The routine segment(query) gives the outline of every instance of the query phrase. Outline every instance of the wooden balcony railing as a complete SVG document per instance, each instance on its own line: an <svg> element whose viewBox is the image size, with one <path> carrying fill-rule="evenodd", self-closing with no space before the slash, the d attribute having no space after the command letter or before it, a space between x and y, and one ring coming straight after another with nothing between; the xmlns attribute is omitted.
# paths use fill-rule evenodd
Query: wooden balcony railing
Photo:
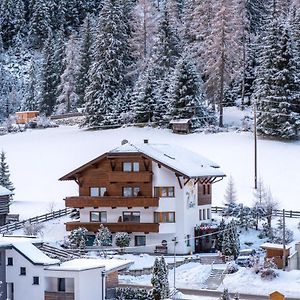
<svg viewBox="0 0 300 300"><path fill-rule="evenodd" d="M116 182L120 183L125 182L151 182L152 178L152 173L148 171L134 172L127 172L113 171L108 174L109 176L109 181L112 182Z"/></svg>
<svg viewBox="0 0 300 300"><path fill-rule="evenodd" d="M45 300L75 300L74 293L66 292L51 292L45 291Z"/></svg>
<svg viewBox="0 0 300 300"><path fill-rule="evenodd" d="M119 222L117 223L103 223L103 225L109 228L109 229L112 233L119 232L143 232L147 233L152 232L159 232L159 224L157 223L147 223L125 222ZM66 231L70 231L79 227L83 227L87 229L88 231L95 232L99 229L101 223L99 222L70 222L66 223Z"/></svg>
<svg viewBox="0 0 300 300"><path fill-rule="evenodd" d="M158 207L159 203L159 197L145 197L141 196L135 197L108 196L104 197L97 197L81 196L76 197L69 197L65 198L65 206L74 208L89 207Z"/></svg>

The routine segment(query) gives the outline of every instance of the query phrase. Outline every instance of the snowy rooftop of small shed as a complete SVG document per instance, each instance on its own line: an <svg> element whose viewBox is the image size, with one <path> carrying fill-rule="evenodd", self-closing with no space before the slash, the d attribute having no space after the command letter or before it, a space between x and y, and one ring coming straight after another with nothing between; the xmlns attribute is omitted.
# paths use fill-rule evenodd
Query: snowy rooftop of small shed
<svg viewBox="0 0 300 300"><path fill-rule="evenodd" d="M203 177L208 176L213 176L222 177L226 175L222 171L218 170L219 166L214 162L194 152L176 145L164 144L152 144L148 143L138 144L134 145L134 144L127 143L109 152L110 153L135 153L139 152L144 154L156 161L178 172L191 178Z"/></svg>
<svg viewBox="0 0 300 300"><path fill-rule="evenodd" d="M282 244L270 243L265 243L260 246L260 247L264 249L274 249L283 250L283 246ZM292 247L288 245L287 244L285 248L288 249L289 249Z"/></svg>
<svg viewBox="0 0 300 300"><path fill-rule="evenodd" d="M47 270L58 271L79 271L98 268L104 268L106 272L114 271L116 270L120 270L126 268L133 263L132 261L120 259L94 259L90 258L92 259L76 259L68 261L63 263L58 266L53 266L47 267Z"/></svg>
<svg viewBox="0 0 300 300"><path fill-rule="evenodd" d="M190 119L174 119L170 121L170 124L186 124L190 122L192 120Z"/></svg>
<svg viewBox="0 0 300 300"><path fill-rule="evenodd" d="M11 195L15 194L14 193L6 188L0 185L0 196Z"/></svg>

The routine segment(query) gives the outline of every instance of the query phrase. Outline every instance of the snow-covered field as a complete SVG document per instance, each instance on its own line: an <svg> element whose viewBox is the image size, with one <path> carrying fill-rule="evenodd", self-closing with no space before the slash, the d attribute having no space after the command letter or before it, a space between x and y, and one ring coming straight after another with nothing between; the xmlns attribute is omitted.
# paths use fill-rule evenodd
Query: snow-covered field
<svg viewBox="0 0 300 300"><path fill-rule="evenodd" d="M176 135L167 130L147 128L123 128L114 130L98 131L86 131L75 127L63 127L41 130L29 130L23 133L10 134L0 137L0 148L6 151L11 173L11 178L15 186L15 202L11 207L12 213L20 213L24 217L46 212L54 201L57 209L64 207L63 198L68 195L74 195L78 194L77 185L73 182L59 182L59 178L68 172L103 153L120 145L122 140L126 139L134 143L139 142L146 138L155 143L169 143L177 144L204 155L218 163L226 174L233 176L239 201L250 205L253 200L253 175L254 171L253 154L253 138L250 132L229 132L213 134L198 133L187 135ZM266 185L270 187L275 198L280 202L281 206L287 209L300 210L300 204L298 197L300 190L298 171L300 167L300 141L287 142L259 139L258 144L258 170ZM227 179L214 185L213 196L213 205L222 205ZM29 206L30 210L22 209Z"/></svg>

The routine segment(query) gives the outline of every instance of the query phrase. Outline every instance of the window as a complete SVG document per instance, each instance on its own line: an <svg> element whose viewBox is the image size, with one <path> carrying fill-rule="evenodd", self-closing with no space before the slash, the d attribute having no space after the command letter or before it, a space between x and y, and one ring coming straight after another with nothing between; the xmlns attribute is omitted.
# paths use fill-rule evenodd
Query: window
<svg viewBox="0 0 300 300"><path fill-rule="evenodd" d="M135 246L145 246L146 244L146 236L135 236Z"/></svg>
<svg viewBox="0 0 300 300"><path fill-rule="evenodd" d="M211 185L209 184L203 184L202 189L203 187L203 195L209 194L208 195L211 193Z"/></svg>
<svg viewBox="0 0 300 300"><path fill-rule="evenodd" d="M33 278L33 285L39 285L39 277L35 276Z"/></svg>
<svg viewBox="0 0 300 300"><path fill-rule="evenodd" d="M154 222L157 223L174 223L175 221L175 212L154 212Z"/></svg>
<svg viewBox="0 0 300 300"><path fill-rule="evenodd" d="M139 172L139 162L123 162L123 172Z"/></svg>
<svg viewBox="0 0 300 300"><path fill-rule="evenodd" d="M139 195L140 195L140 187L123 187L123 196L126 197L130 197L135 196L135 197Z"/></svg>
<svg viewBox="0 0 300 300"><path fill-rule="evenodd" d="M206 210L204 208L202 214L203 212L203 220L206 220Z"/></svg>
<svg viewBox="0 0 300 300"><path fill-rule="evenodd" d="M8 257L7 264L8 266L12 266L13 264L13 258L12 257Z"/></svg>
<svg viewBox="0 0 300 300"><path fill-rule="evenodd" d="M58 291L63 292L67 291L66 290L65 278L58 278Z"/></svg>
<svg viewBox="0 0 300 300"><path fill-rule="evenodd" d="M155 197L175 197L174 187L154 187L154 193Z"/></svg>
<svg viewBox="0 0 300 300"><path fill-rule="evenodd" d="M200 209L199 212L199 220L203 220L202 211L202 209Z"/></svg>
<svg viewBox="0 0 300 300"><path fill-rule="evenodd" d="M210 212L210 209L208 207L206 215L208 220L209 219L211 218Z"/></svg>
<svg viewBox="0 0 300 300"><path fill-rule="evenodd" d="M90 221L93 222L97 222L106 223L107 221L107 212L105 211L91 211L90 214Z"/></svg>
<svg viewBox="0 0 300 300"><path fill-rule="evenodd" d="M138 211L134 211L130 212L123 212L123 222L140 222L140 212Z"/></svg>
<svg viewBox="0 0 300 300"><path fill-rule="evenodd" d="M105 196L105 195L107 191L106 187L90 187L90 196L93 197L100 197L98 196L102 197Z"/></svg>
<svg viewBox="0 0 300 300"><path fill-rule="evenodd" d="M25 277L26 273L26 268L24 267L20 267L20 275L24 275Z"/></svg>

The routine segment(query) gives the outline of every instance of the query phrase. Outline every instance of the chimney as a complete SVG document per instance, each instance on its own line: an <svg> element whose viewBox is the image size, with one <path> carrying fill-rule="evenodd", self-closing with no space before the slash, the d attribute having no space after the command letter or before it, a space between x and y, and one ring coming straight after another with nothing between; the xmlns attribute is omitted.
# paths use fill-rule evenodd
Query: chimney
<svg viewBox="0 0 300 300"><path fill-rule="evenodd" d="M148 144L149 140L148 142L148 139L144 139L144 144Z"/></svg>

